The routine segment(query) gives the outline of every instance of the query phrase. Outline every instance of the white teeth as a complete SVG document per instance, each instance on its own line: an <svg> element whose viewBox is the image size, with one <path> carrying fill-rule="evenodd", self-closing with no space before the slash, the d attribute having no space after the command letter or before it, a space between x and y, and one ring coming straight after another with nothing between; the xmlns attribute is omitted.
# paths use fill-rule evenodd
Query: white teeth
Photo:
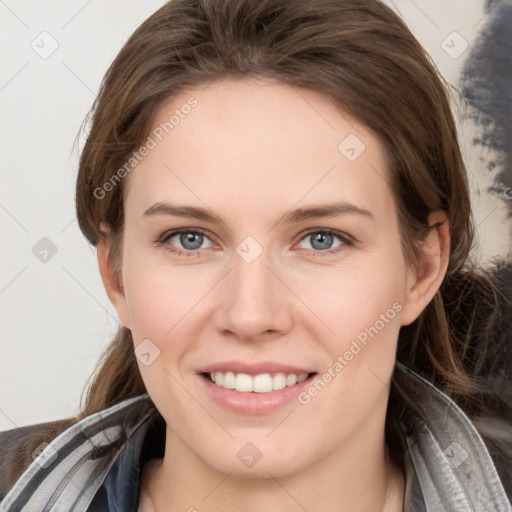
<svg viewBox="0 0 512 512"><path fill-rule="evenodd" d="M286 376L282 373L278 373L273 376L272 381L272 387L274 390L278 390L283 389L286 387Z"/></svg>
<svg viewBox="0 0 512 512"><path fill-rule="evenodd" d="M236 377L234 373L232 372L226 372L224 375L223 386L227 389L235 389L236 385Z"/></svg>
<svg viewBox="0 0 512 512"><path fill-rule="evenodd" d="M286 385L289 386L295 385L297 382L297 375L293 374L289 374L286 380Z"/></svg>
<svg viewBox="0 0 512 512"><path fill-rule="evenodd" d="M308 374L290 374L278 373L271 375L268 373L259 374L254 376L242 373L236 374L232 372L217 372L210 373L210 379L217 385L229 389L235 389L240 392L246 392L267 393L273 391L280 390L285 388L302 382L307 379Z"/></svg>
<svg viewBox="0 0 512 512"><path fill-rule="evenodd" d="M251 376L246 374L241 373L236 375L235 384L235 388L237 391L244 392L252 392L253 390L253 380Z"/></svg>
<svg viewBox="0 0 512 512"><path fill-rule="evenodd" d="M253 392L263 393L270 392L273 390L273 382L272 377L268 374L262 374L256 375L253 379Z"/></svg>

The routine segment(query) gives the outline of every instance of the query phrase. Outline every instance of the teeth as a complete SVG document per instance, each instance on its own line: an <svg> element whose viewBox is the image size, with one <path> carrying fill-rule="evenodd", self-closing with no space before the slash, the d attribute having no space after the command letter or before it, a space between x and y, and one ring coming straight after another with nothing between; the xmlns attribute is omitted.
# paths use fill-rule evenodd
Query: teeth
<svg viewBox="0 0 512 512"><path fill-rule="evenodd" d="M273 380L269 374L260 374L253 377L253 391L261 393L271 392L273 389Z"/></svg>
<svg viewBox="0 0 512 512"><path fill-rule="evenodd" d="M278 373L273 376L272 381L272 388L273 390L277 390L284 389L286 386L286 376L282 373Z"/></svg>
<svg viewBox="0 0 512 512"><path fill-rule="evenodd" d="M217 372L210 373L210 379L217 385L229 389L235 389L240 392L246 392L267 393L273 391L280 390L304 381L308 378L308 374L290 374L278 373L271 375L268 373L259 374L254 376L242 373L236 374L232 372Z"/></svg>
<svg viewBox="0 0 512 512"><path fill-rule="evenodd" d="M232 372L226 372L224 375L223 384L221 385L227 389L235 389L236 387L236 377L234 373Z"/></svg>
<svg viewBox="0 0 512 512"><path fill-rule="evenodd" d="M287 386L291 386L296 384L298 379L297 380L297 375L293 374L289 374L286 380L286 384Z"/></svg>
<svg viewBox="0 0 512 512"><path fill-rule="evenodd" d="M242 374L236 374L235 384L235 388L237 391L244 392L252 392L253 390L253 378L249 375L240 373Z"/></svg>

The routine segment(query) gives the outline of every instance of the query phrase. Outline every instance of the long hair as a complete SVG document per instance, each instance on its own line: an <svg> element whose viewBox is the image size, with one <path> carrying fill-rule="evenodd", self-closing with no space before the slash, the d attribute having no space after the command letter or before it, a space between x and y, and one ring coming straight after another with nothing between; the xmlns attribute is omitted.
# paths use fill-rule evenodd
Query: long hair
<svg viewBox="0 0 512 512"><path fill-rule="evenodd" d="M378 0L172 0L147 19L131 36L108 69L90 114L90 129L81 155L76 188L76 208L80 229L91 244L96 245L100 237L110 236L110 256L115 269L120 270L122 232L124 179L106 193L98 193L147 138L158 109L169 98L190 88L224 78L265 78L320 93L374 132L385 150L397 210L404 254L412 265L418 260L419 243L426 236L428 214L439 209L446 211L450 225L451 248L447 273L441 288L416 321L400 330L396 358L454 398L474 421L495 456L501 458L504 465L512 461L512 441L510 431L489 420L498 417L512 424L512 399L510 388L512 361L504 332L510 333L510 302L490 272L473 266L470 259L474 233L467 178L446 86L427 54L399 16ZM77 420L133 396L146 392L137 364L130 331L122 326L101 360ZM400 417L416 407L397 374L393 376L386 425L386 437L394 460L401 465L404 446L398 425ZM492 357L499 351L508 351L509 357ZM102 221L109 227L108 235L99 228Z"/></svg>

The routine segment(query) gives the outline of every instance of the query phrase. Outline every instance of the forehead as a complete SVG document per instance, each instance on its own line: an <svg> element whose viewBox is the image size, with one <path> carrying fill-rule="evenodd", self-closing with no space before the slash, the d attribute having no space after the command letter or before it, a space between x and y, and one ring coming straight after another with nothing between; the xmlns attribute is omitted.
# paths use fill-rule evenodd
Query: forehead
<svg viewBox="0 0 512 512"><path fill-rule="evenodd" d="M188 90L167 100L157 112L149 136L151 148L128 177L126 201L139 210L146 209L157 201L181 200L191 204L205 203L213 208L251 212L254 208L261 215L261 203L265 202L270 209L289 207L298 202L316 203L339 199L384 208L392 206L391 192L387 183L384 152L377 138L366 128L338 108L326 97L319 93L269 81L224 80Z"/></svg>

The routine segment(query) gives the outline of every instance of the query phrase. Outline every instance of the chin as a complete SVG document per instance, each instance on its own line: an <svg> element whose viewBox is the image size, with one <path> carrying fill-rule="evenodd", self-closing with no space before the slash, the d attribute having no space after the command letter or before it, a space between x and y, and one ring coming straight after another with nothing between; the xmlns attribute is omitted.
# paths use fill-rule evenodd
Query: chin
<svg viewBox="0 0 512 512"><path fill-rule="evenodd" d="M257 441L231 441L230 446L215 453L204 454L203 462L210 466L215 470L229 475L236 478L254 478L285 477L293 474L308 465L306 461L298 457L298 446L303 447L302 443L296 442L284 451L282 444L278 445L267 440ZM304 456L304 451L301 447L301 455Z"/></svg>

